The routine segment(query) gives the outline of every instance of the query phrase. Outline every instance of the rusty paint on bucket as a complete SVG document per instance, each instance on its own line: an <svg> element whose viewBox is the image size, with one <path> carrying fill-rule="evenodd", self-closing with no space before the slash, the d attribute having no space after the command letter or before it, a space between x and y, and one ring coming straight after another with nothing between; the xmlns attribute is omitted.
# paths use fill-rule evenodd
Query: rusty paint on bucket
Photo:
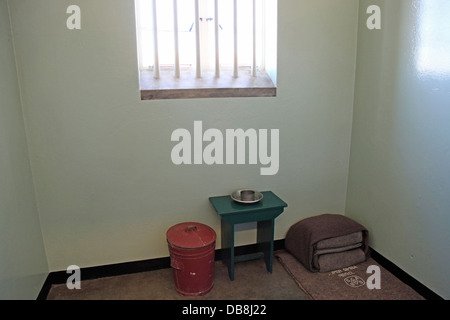
<svg viewBox="0 0 450 320"><path fill-rule="evenodd" d="M213 286L214 264L216 234L214 230L208 226L200 223L192 222L184 222L176 225L170 228L166 233L176 290L181 294L187 296L199 296L204 295L210 291Z"/></svg>

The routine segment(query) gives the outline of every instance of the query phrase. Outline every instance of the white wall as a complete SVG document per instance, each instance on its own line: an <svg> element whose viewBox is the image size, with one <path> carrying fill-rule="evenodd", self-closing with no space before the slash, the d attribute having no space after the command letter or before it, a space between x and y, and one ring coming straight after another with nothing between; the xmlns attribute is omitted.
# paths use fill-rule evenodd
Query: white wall
<svg viewBox="0 0 450 320"><path fill-rule="evenodd" d="M48 269L40 225L29 161L27 144L19 90L7 2L4 0L0 0L0 299L36 299L48 273Z"/></svg>
<svg viewBox="0 0 450 320"><path fill-rule="evenodd" d="M450 298L450 281L447 274L450 261L450 93L450 63L448 59L450 32L449 20L450 6L447 0L421 1L402 0L396 1L365 0L360 2L360 10L354 116L347 207L347 215L363 223L371 232L371 246L405 271L444 298ZM382 8L382 30L371 31L366 28L366 8L373 3Z"/></svg>
<svg viewBox="0 0 450 320"><path fill-rule="evenodd" d="M304 217L325 212L343 213L345 208L354 85L358 0L285 0L279 1L278 56L278 98L241 98L146 101L139 100L133 0L38 0L16 0L10 2L19 71L23 90L24 111L30 137L30 157L35 180L46 250L51 271L62 270L72 263L82 267L168 256L165 231L174 224L190 220L206 223L215 229L220 239L220 220L209 203L208 196L228 194L240 187L251 187L261 190L272 190L288 203L289 207L276 221L276 239L281 239L292 224ZM259 165L174 166L170 159L172 131L178 128L192 129L194 120L202 120L205 128L230 129L280 129L280 172L274 176L259 176ZM66 29L66 8L73 3L79 5L82 13L82 30ZM256 239L253 229L239 232L237 245L251 243Z"/></svg>

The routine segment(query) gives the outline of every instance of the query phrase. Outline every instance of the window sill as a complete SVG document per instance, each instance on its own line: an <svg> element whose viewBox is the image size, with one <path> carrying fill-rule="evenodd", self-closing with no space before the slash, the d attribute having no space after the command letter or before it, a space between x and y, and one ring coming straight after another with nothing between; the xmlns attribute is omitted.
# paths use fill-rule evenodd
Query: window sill
<svg viewBox="0 0 450 320"><path fill-rule="evenodd" d="M176 99L207 98L242 97L276 97L276 87L268 75L264 72L259 72L255 78L244 72L240 73L238 78L233 78L231 73L222 73L220 78L216 78L213 74L204 74L201 78L197 78L193 75L188 74L184 74L178 79L174 78L172 73L165 73L161 72L161 77L155 80L151 72L141 72L140 77L140 82L141 100Z"/></svg>

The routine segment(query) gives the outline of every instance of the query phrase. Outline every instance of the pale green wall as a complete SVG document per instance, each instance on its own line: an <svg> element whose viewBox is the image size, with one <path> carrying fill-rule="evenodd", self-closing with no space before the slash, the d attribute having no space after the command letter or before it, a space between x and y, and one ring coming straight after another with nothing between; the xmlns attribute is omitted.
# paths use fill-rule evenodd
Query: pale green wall
<svg viewBox="0 0 450 320"><path fill-rule="evenodd" d="M449 20L450 8L447 0L419 1L380 1L371 0L360 2L356 82L350 170L346 214L367 226L371 233L371 246L412 276L446 299L450 298L450 281L448 275L450 260L450 99L450 64L448 59L450 32ZM382 31L369 31L365 25L367 17L365 10L370 4L379 4L382 10ZM423 49L446 53L441 57L432 54L428 60L421 60ZM436 7L435 13L428 14L426 3ZM421 61L435 65L434 69L421 67ZM426 30L431 30L431 38ZM436 42L428 41L436 37Z"/></svg>
<svg viewBox="0 0 450 320"><path fill-rule="evenodd" d="M168 256L164 232L175 223L192 220L208 223L220 234L220 222L207 200L209 196L226 194L239 187L248 186L263 190L272 189L290 205L276 221L276 238L281 239L292 224L303 217L324 212L345 213L366 225L371 232L371 246L442 296L450 297L445 273L448 264L449 206L449 75L441 72L438 76L418 72L415 64L420 41L421 1L279 0L278 77L278 97L267 99L220 99L149 101L139 101L133 8L133 1L115 0L77 1L47 0L13 0L10 5L25 118L45 245L51 271L62 270L69 265L89 266ZM1 96L0 140L2 153L0 166L1 242L0 251L2 298L35 297L47 271L31 177L7 11L5 0L0 0ZM237 128L280 129L280 172L275 176L259 176L259 165L188 166L176 167L170 162L170 135L177 127L192 130L194 120L202 120L205 128L232 129ZM367 31L365 9L372 4L380 4L383 18L381 31ZM66 8L72 4L80 5L82 12L82 31L66 30ZM237 244L252 243L255 231L245 227L238 235ZM349 147L354 95L355 103L351 154ZM348 190L347 185L349 153L351 157ZM358 29L358 55L356 59L356 37ZM357 63L355 88L355 59ZM358 2L360 7L357 27Z"/></svg>
<svg viewBox="0 0 450 320"><path fill-rule="evenodd" d="M279 1L278 76L278 97L151 101L139 101L133 0L38 0L13 0L11 6L18 63L23 90L24 110L29 132L31 159L39 202L44 239L51 271L64 269L72 263L82 267L168 256L165 232L173 224L190 220L206 223L215 229L220 239L220 220L209 203L208 196L230 194L235 188L252 187L261 190L273 190L290 205L276 221L276 239L281 239L292 224L304 217L325 212L343 213L345 206L354 86L358 0L283 0ZM232 129L240 128L280 129L280 170L276 176L259 176L259 165L174 166L170 159L172 131L178 128L192 129L194 120L202 120L205 128ZM66 30L66 8L71 4L79 4L82 12L82 30ZM255 239L255 231L245 227L238 235L237 245L252 243Z"/></svg>
<svg viewBox="0 0 450 320"><path fill-rule="evenodd" d="M34 188L31 173L19 89L7 3L5 0L0 0L0 299L36 299L48 273L48 268L35 198Z"/></svg>

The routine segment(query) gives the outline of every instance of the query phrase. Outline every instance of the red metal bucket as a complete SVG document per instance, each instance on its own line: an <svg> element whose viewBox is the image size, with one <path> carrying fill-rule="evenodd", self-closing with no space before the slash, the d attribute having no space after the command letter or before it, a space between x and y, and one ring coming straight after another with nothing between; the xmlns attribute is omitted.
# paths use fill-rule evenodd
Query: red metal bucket
<svg viewBox="0 0 450 320"><path fill-rule="evenodd" d="M190 222L176 224L168 230L166 235L170 254L171 265L173 273L176 291L186 296L200 296L209 292L213 286L215 248L216 234L214 230L208 226L200 223Z"/></svg>

